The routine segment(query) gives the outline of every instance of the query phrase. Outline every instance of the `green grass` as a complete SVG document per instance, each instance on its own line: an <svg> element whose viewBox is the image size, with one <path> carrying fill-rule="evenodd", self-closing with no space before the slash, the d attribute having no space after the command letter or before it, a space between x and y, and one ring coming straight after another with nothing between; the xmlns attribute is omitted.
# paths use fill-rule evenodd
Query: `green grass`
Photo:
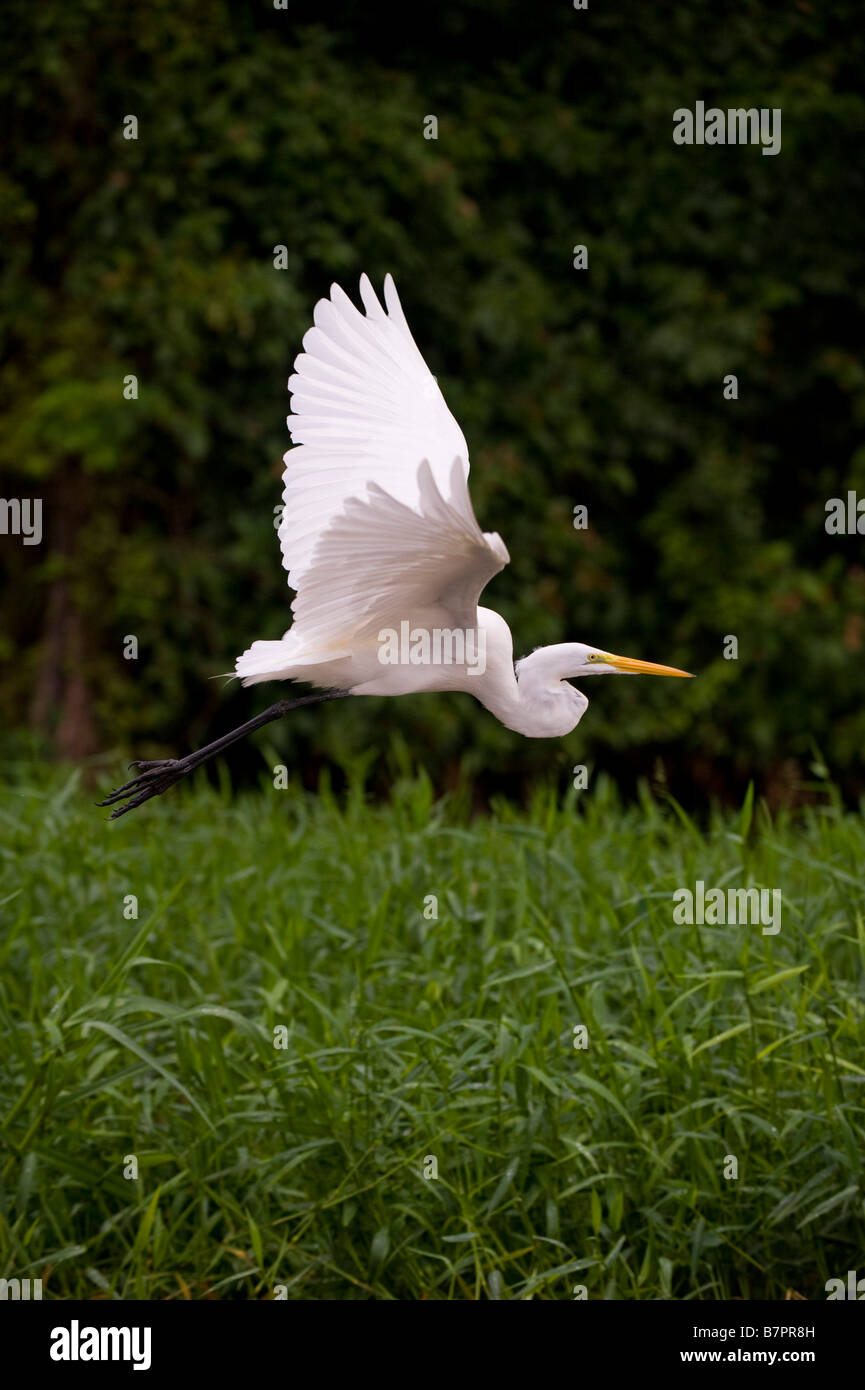
<svg viewBox="0 0 865 1390"><path fill-rule="evenodd" d="M397 782L390 805L368 805L357 782L345 797L265 787L235 800L199 781L109 826L75 776L15 768L2 805L2 1119L0 1273L44 1280L44 1297L267 1298L282 1284L289 1299L569 1299L579 1283L596 1299L825 1297L825 1280L865 1266L863 989L865 824L825 794L826 805L772 823L759 806L697 827L671 803L621 807L604 779L559 803L542 793L528 815L499 804L489 818L468 819L457 803L434 803L424 776ZM782 928L675 926L671 893L700 879L713 886L750 884L783 890ZM574 1025L588 1026L589 1048L574 1050ZM438 897L438 920L424 919L424 897ZM124 899L137 895L139 919L124 919ZM724 1178L726 1155L738 1158L738 1179ZM427 1155L438 1159L438 1179L422 1176ZM128 1155L137 1155L138 1179L123 1177ZM286 1047L274 1048L274 1029L285 1025Z"/></svg>

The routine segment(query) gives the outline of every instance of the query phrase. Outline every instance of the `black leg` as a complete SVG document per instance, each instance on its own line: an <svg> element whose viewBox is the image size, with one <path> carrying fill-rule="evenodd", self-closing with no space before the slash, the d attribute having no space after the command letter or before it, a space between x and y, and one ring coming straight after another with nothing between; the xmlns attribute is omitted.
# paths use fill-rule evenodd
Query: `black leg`
<svg viewBox="0 0 865 1390"><path fill-rule="evenodd" d="M336 690L310 695L291 701L281 701L241 726L200 749L180 759L149 761L135 761L129 765L139 769L139 775L115 790L98 805L109 806L121 801L126 803L112 811L110 819L116 819L153 797L161 794L196 768L228 747L268 723L299 707L347 696L352 692L345 690Z"/></svg>

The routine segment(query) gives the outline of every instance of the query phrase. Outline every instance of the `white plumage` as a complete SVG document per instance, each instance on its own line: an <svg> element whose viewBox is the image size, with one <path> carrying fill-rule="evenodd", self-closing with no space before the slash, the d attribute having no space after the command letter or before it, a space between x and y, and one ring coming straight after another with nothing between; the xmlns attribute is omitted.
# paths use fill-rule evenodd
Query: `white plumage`
<svg viewBox="0 0 865 1390"><path fill-rule="evenodd" d="M310 679L321 685L357 685L378 674L378 633L408 618L416 625L423 617L429 626L476 627L478 598L486 582L509 561L500 536L481 533L468 496L468 447L411 335L390 274L385 279L385 312L365 274L359 283L366 314L361 314L336 284L329 298L319 301L289 382L292 412L286 421L295 446L285 454L283 513L278 535L289 584L298 592L291 606L295 621L280 641L256 641L236 662L236 671L246 685L276 678Z"/></svg>
<svg viewBox="0 0 865 1390"><path fill-rule="evenodd" d="M568 677L614 671L684 674L668 668L611 656L580 644L560 644L525 657L514 674L511 632L496 612L477 606L483 587L510 559L499 535L480 531L468 494L468 451L465 439L411 335L390 274L384 279L385 312L365 274L360 281L363 315L337 285L318 303L289 383L292 411L287 422L294 446L286 453L280 543L289 584L298 591L292 605L293 624L279 641L257 641L237 659L236 672L246 686L271 679L308 681L324 689L390 695L436 690L468 690L509 727L529 736L556 736L573 729L588 705L584 695L566 683ZM482 633L485 666L482 673L465 662L382 665L381 633L407 622L411 631L460 631Z"/></svg>
<svg viewBox="0 0 865 1390"><path fill-rule="evenodd" d="M680 670L610 654L576 642L540 648L514 666L509 625L493 610L477 606L484 585L508 563L509 555L499 535L480 531L466 485L469 469L467 444L410 334L391 276L385 277L385 312L365 275L359 281L365 315L334 284L329 299L319 300L289 383L292 411L287 421L294 447L287 452L279 539L289 584L295 589L292 625L279 640L258 640L236 660L236 673L246 686L273 679L309 682L325 692L279 703L186 758L137 763L141 774L112 793L102 804L115 806L114 819L157 795L239 739L299 705L346 695L398 695L434 691L470 692L508 728L530 737L558 737L575 728L589 702L568 680L601 673L688 675Z"/></svg>
<svg viewBox="0 0 865 1390"><path fill-rule="evenodd" d="M375 483L396 500L416 508L420 502L417 466L426 458L441 491L449 490L452 464L459 457L464 479L468 476L468 449L463 435L411 336L391 276L385 278L386 315L365 274L359 284L367 315L361 314L337 285L332 286L330 299L320 300L288 384L292 408L287 422L294 448L285 455L283 514L279 537L290 585L299 591L311 565L316 543L349 498L363 496L368 483Z"/></svg>

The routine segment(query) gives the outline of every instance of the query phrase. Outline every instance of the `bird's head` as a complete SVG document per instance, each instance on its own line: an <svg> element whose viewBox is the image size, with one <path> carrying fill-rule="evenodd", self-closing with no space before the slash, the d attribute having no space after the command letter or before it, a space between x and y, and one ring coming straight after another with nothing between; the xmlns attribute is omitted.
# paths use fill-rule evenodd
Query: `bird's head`
<svg viewBox="0 0 865 1390"><path fill-rule="evenodd" d="M691 673L669 666L614 654L580 643L563 643L539 648L516 665L517 676L530 675L541 682L577 679L590 675L611 674L643 674L691 678Z"/></svg>

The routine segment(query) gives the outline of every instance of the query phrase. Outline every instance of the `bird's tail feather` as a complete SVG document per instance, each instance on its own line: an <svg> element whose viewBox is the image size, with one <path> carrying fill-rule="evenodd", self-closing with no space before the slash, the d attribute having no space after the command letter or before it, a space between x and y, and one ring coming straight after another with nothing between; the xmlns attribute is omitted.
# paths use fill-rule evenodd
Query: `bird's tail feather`
<svg viewBox="0 0 865 1390"><path fill-rule="evenodd" d="M235 662L235 675L241 679L244 686L276 679L314 679L314 676L302 674L311 668L335 661L350 655L349 651L332 649L322 652L309 651L292 642L283 640L256 640Z"/></svg>

